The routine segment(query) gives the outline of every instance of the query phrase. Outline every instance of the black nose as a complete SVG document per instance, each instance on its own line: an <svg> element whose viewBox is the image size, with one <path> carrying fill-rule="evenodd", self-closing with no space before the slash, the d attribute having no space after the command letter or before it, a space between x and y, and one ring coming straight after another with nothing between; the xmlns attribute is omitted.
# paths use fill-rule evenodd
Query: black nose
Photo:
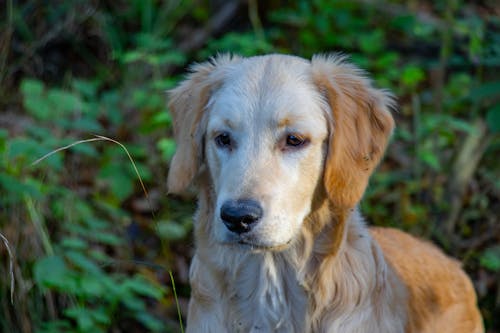
<svg viewBox="0 0 500 333"><path fill-rule="evenodd" d="M224 224L231 231L240 234L250 231L263 214L263 210L259 203L253 200L247 199L242 199L238 200L227 200L222 206L220 210L220 216Z"/></svg>

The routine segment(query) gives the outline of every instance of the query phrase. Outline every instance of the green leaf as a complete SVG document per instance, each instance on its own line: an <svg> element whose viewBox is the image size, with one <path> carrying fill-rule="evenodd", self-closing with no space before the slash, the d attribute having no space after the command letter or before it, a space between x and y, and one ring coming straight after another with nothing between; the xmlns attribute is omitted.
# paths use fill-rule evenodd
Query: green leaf
<svg viewBox="0 0 500 333"><path fill-rule="evenodd" d="M95 262L91 260L87 257L82 254L82 253L74 251L69 251L64 255L67 257L68 261L78 267L83 271L87 273L93 274L97 274L101 275L102 274L102 270L97 266Z"/></svg>
<svg viewBox="0 0 500 333"><path fill-rule="evenodd" d="M64 288L64 286L67 286L67 280L69 277L69 271L67 267L63 258L59 256L55 255L53 256L45 257L35 263L34 268L34 277L36 282L41 285L45 287L55 287Z"/></svg>
<svg viewBox="0 0 500 333"><path fill-rule="evenodd" d="M80 332L100 332L104 331L98 328L94 322L91 309L82 307L75 307L67 309L63 312L68 317L74 319L77 323Z"/></svg>
<svg viewBox="0 0 500 333"><path fill-rule="evenodd" d="M49 118L52 110L52 107L48 101L45 97L44 89L45 89L42 82L34 80L24 80L21 84L21 90L23 94L23 105L26 111L38 119L45 120Z"/></svg>
<svg viewBox="0 0 500 333"><path fill-rule="evenodd" d="M161 153L161 155L164 161L170 161L175 153L176 147L175 141L173 139L167 138L163 138L158 141L157 146Z"/></svg>
<svg viewBox="0 0 500 333"><path fill-rule="evenodd" d="M490 131L494 133L500 133L500 104L497 104L488 110L486 116L486 121Z"/></svg>
<svg viewBox="0 0 500 333"><path fill-rule="evenodd" d="M24 97L31 96L41 96L44 92L44 85L41 81L33 79L25 79L21 82L20 89L21 91L24 96Z"/></svg>
<svg viewBox="0 0 500 333"><path fill-rule="evenodd" d="M88 228L93 229L100 232L100 230L105 229L108 227L109 223L105 220L101 219L91 216L89 216L89 217L83 220L83 221Z"/></svg>
<svg viewBox="0 0 500 333"><path fill-rule="evenodd" d="M73 86L75 90L79 92L84 96L88 98L92 98L96 96L98 85L96 82L94 82L86 80L79 79L75 79L73 82Z"/></svg>
<svg viewBox="0 0 500 333"><path fill-rule="evenodd" d="M489 248L485 250L480 258L480 262L481 266L495 272L499 272L500 270L500 246L497 245Z"/></svg>
<svg viewBox="0 0 500 333"><path fill-rule="evenodd" d="M430 167L437 171L441 170L440 169L440 163L438 157L431 151L426 150L422 150L420 151L419 151L418 155L421 161L422 161Z"/></svg>
<svg viewBox="0 0 500 333"><path fill-rule="evenodd" d="M421 68L414 65L410 65L404 68L402 75L402 80L403 84L411 88L412 88L416 87L419 83L425 79L425 74L423 70Z"/></svg>
<svg viewBox="0 0 500 333"><path fill-rule="evenodd" d="M110 310L106 308L101 306L94 311L92 312L92 316L97 323L100 323L106 325L110 325L111 323L112 322L110 317L107 312Z"/></svg>
<svg viewBox="0 0 500 333"><path fill-rule="evenodd" d="M376 54L384 48L385 44L385 39L384 32L380 29L378 29L369 33L361 34L359 38L360 48L363 53L370 54Z"/></svg>
<svg viewBox="0 0 500 333"><path fill-rule="evenodd" d="M162 111L156 113L152 118L149 125L153 127L160 127L167 128L171 126L172 120L171 116L169 113L162 110Z"/></svg>
<svg viewBox="0 0 500 333"><path fill-rule="evenodd" d="M88 244L84 240L77 238L64 238L61 243L61 247L62 246L69 249L80 250L84 250L88 248Z"/></svg>
<svg viewBox="0 0 500 333"><path fill-rule="evenodd" d="M126 296L128 297L123 297L121 300L126 307L130 310L136 312L144 312L146 308L145 303L141 298L128 295Z"/></svg>
<svg viewBox="0 0 500 333"><path fill-rule="evenodd" d="M91 143L86 143L88 144L80 144L76 145L71 148L74 152L90 157L95 157L99 156L98 151L96 148L96 146ZM75 142L76 140L72 141Z"/></svg>
<svg viewBox="0 0 500 333"><path fill-rule="evenodd" d="M47 95L48 100L53 104L56 109L63 113L72 113L75 111L80 111L83 107L83 102L78 95L74 94L70 92L58 89L50 89Z"/></svg>
<svg viewBox="0 0 500 333"><path fill-rule="evenodd" d="M91 235L90 236L92 239L104 244L108 245L117 246L123 244L123 239L111 233L103 232L99 232Z"/></svg>
<svg viewBox="0 0 500 333"><path fill-rule="evenodd" d="M99 178L103 181L108 185L110 189L112 194L120 201L124 200L132 194L134 188L133 184L134 184L133 176L125 169L115 163L111 163L106 165L100 170L99 174Z"/></svg>
<svg viewBox="0 0 500 333"><path fill-rule="evenodd" d="M21 137L11 139L8 145L8 151L7 158L18 161L22 164L28 164L43 156L51 151L51 149L38 141L31 138ZM62 166L62 153L57 153L48 157L35 166L40 167L48 165L51 169L60 170Z"/></svg>
<svg viewBox="0 0 500 333"><path fill-rule="evenodd" d="M5 202L12 202L21 201L22 198L27 195L33 198L42 198L42 193L40 189L35 182L31 182L29 178L27 179L21 179L10 175L6 173L0 173L0 189L4 190L9 196L1 199Z"/></svg>
<svg viewBox="0 0 500 333"><path fill-rule="evenodd" d="M474 101L478 101L489 98L500 98L500 81L496 81L492 82L488 82L481 85L471 90L470 96Z"/></svg>
<svg viewBox="0 0 500 333"><path fill-rule="evenodd" d="M102 281L103 278L108 278L110 277L100 276L97 277L93 275L84 275L80 281L80 289L83 294L90 296L97 297L101 297L105 298L106 294L106 290Z"/></svg>
<svg viewBox="0 0 500 333"><path fill-rule="evenodd" d="M147 312L139 312L135 314L136 318L151 331L156 332L163 331L161 330L165 327L164 326L161 321L152 315Z"/></svg>
<svg viewBox="0 0 500 333"><path fill-rule="evenodd" d="M82 117L78 119L61 119L59 123L63 128L68 130L72 129L92 133L99 133L103 131L103 128L99 122L95 119L87 116L88 117Z"/></svg>
<svg viewBox="0 0 500 333"><path fill-rule="evenodd" d="M161 286L155 285L151 282L140 276L135 276L134 278L128 279L124 282L123 287L128 289L134 292L134 293L153 298L158 300L162 298L165 290Z"/></svg>
<svg viewBox="0 0 500 333"><path fill-rule="evenodd" d="M180 224L172 221L159 221L157 225L158 233L161 238L169 240L177 240L182 239L186 236L188 232L187 228Z"/></svg>
<svg viewBox="0 0 500 333"><path fill-rule="evenodd" d="M68 320L52 320L50 321L41 323L41 327L36 331L39 333L64 333L71 332L72 325L70 324Z"/></svg>

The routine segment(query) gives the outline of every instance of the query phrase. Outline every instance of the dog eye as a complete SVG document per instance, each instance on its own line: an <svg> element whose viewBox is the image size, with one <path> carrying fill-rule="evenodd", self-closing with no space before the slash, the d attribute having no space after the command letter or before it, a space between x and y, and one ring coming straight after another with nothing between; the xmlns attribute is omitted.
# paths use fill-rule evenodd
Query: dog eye
<svg viewBox="0 0 500 333"><path fill-rule="evenodd" d="M307 143L307 139L304 138L298 135L293 134L289 134L286 138L286 145L290 147L298 147L303 145Z"/></svg>
<svg viewBox="0 0 500 333"><path fill-rule="evenodd" d="M231 145L231 138L229 134L230 133L223 132L215 137L215 142L217 146L223 148L232 146Z"/></svg>

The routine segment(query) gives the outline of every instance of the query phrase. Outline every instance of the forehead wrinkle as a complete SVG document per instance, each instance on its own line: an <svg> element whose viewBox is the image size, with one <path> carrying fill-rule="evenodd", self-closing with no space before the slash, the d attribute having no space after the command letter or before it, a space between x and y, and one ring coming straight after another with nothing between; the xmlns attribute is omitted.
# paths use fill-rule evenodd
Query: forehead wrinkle
<svg viewBox="0 0 500 333"><path fill-rule="evenodd" d="M216 109L216 114L226 119L225 124L232 128L244 126L255 123L265 124L274 128L304 121L310 122L311 116L324 119L324 115L321 114L322 106L322 100L312 81L309 64L297 63L292 58L291 62L280 59L268 59L264 63L260 61L256 63L251 58L226 72L226 79L222 86L214 94L210 100L210 106ZM290 72L290 66L294 66L294 70ZM311 110L316 108L318 112ZM317 114L313 116L312 112Z"/></svg>

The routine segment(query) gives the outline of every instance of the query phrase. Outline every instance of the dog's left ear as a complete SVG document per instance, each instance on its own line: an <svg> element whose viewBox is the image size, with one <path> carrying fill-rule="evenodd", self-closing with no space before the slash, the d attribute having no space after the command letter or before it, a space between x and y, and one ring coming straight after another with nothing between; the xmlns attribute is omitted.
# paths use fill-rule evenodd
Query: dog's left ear
<svg viewBox="0 0 500 333"><path fill-rule="evenodd" d="M345 62L342 57L330 56L317 56L312 59L312 66L313 80L325 98L330 109L331 123L329 144L324 174L324 182L327 193L334 206L341 209L354 207L360 200L367 186L369 177L381 159L394 126L394 121L389 109L394 105L391 95L387 92L373 88L363 71Z"/></svg>

